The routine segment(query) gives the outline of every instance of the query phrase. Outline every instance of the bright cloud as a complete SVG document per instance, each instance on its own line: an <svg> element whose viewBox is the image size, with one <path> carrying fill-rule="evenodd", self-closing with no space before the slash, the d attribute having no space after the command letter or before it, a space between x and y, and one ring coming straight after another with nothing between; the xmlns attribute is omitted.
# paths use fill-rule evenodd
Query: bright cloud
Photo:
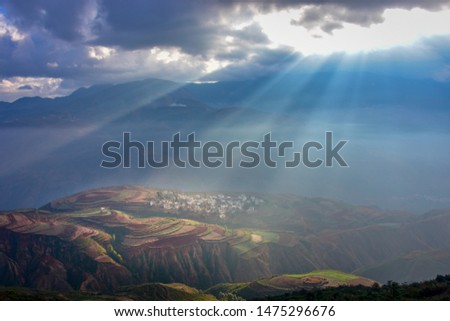
<svg viewBox="0 0 450 321"><path fill-rule="evenodd" d="M26 36L20 32L19 31L15 26L7 22L6 17L2 14L0 14L0 37L5 37L7 36L11 38L11 40L15 42L23 40Z"/></svg>
<svg viewBox="0 0 450 321"><path fill-rule="evenodd" d="M0 94L7 99L3 99L9 101L13 101L21 97L26 96L41 96L52 97L68 93L61 91L60 86L63 79L59 78L48 78L40 77L36 78L32 77L12 77L10 78L0 80Z"/></svg>
<svg viewBox="0 0 450 321"><path fill-rule="evenodd" d="M109 57L115 53L115 49L102 46L90 46L86 49L88 49L88 56L93 59L97 60L101 60L109 58Z"/></svg>
<svg viewBox="0 0 450 321"><path fill-rule="evenodd" d="M385 49L400 46L410 45L424 37L446 34L450 34L450 9L438 12L432 12L421 9L406 10L402 9L387 9L383 15L383 22L365 26L344 22L341 28L335 29L332 33L328 33L317 27L311 29L291 23L302 14L302 10L288 10L259 16L254 18L262 27L263 31L273 43L292 47L304 54L329 54L335 52L343 52L352 53Z"/></svg>

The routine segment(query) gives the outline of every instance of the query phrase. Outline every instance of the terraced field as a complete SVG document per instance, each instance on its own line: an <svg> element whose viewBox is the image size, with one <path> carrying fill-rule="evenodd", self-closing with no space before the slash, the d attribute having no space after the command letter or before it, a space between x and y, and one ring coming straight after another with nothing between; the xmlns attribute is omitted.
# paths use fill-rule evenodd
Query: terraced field
<svg viewBox="0 0 450 321"><path fill-rule="evenodd" d="M226 242L240 253L244 254L265 243L276 243L281 238L276 233L251 229L228 229L218 225L203 223L193 220L162 217L136 218L122 211L88 208L71 212L67 211L58 214L41 211L10 213L6 215L0 215L0 227L5 227L16 232L52 236L56 236L63 240L77 240L86 248L88 243L106 244L114 239L116 244L119 237L121 241L120 245L127 247L170 247L185 246L197 241L214 242ZM115 232L119 227L122 231L120 236Z"/></svg>
<svg viewBox="0 0 450 321"><path fill-rule="evenodd" d="M372 281L328 270L313 274L301 274L316 269L335 269L360 274L378 280L378 275L392 275L384 272L385 267L405 266L403 275L418 277L427 264L426 271L446 271L446 261L449 241L450 214L443 212L417 217L398 216L372 208L362 208L333 201L284 195L221 193L192 193L152 189L139 186L125 186L92 190L54 201L38 209L27 209L0 213L0 270L3 276L1 285L51 290L99 292L116 291L119 287L159 282L167 284L180 283L204 290L215 284L234 284L224 286L221 292L247 297L276 294L297 289L360 284L370 285ZM427 261L430 251L444 254ZM414 264L419 259L426 264Z"/></svg>

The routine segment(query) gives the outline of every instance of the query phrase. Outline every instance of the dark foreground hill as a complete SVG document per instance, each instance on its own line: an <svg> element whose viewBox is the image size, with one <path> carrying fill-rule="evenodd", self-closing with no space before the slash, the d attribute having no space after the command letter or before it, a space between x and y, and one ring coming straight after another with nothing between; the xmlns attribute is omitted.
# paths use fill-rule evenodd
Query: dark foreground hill
<svg viewBox="0 0 450 321"><path fill-rule="evenodd" d="M412 300L418 300L422 301L429 300L450 300L450 275L443 276L439 274L435 279L418 283L406 284L401 284L394 282L388 282L388 284L381 286L375 285L371 287L357 286L342 286L335 288L329 288L317 289L309 291L303 290L279 296L268 297L267 300L280 300L284 301L288 300L313 301L342 301L346 300L353 301L389 301Z"/></svg>
<svg viewBox="0 0 450 321"><path fill-rule="evenodd" d="M337 287L327 287L305 288L299 291L287 292L282 295L265 297L257 296L248 299L276 301L341 301L345 300L352 301L371 301L430 300L450 300L450 275L443 276L439 275L433 280L410 284L399 284L393 281L381 286L375 283L372 287L361 285L341 285ZM127 287L120 289L114 293L105 294L89 292L62 292L48 291L25 288L0 287L0 300L31 300L35 301L46 300L92 300L149 300L153 301L164 300L180 301L209 300L245 300L231 291L241 286L228 284L228 292L219 292L216 297L193 288L180 284L149 283L133 287ZM219 289L222 285L210 290Z"/></svg>
<svg viewBox="0 0 450 321"><path fill-rule="evenodd" d="M108 300L136 300L159 301L211 301L216 299L213 295L207 294L194 288L178 283L167 284L157 283L147 283L136 286L129 286L120 288L112 293L104 293L81 291L49 291L26 288L6 287L0 287L0 300L41 301L65 301L63 300L78 301L87 300L94 301L99 300L103 301Z"/></svg>
<svg viewBox="0 0 450 321"><path fill-rule="evenodd" d="M353 287L357 286L368 287L379 284L372 280L354 275L332 270L319 270L303 274L291 274L279 275L268 278L261 279L250 282L234 283L224 283L216 285L207 290L207 292L213 294L220 299L258 299L285 294L302 290L307 291L346 286Z"/></svg>

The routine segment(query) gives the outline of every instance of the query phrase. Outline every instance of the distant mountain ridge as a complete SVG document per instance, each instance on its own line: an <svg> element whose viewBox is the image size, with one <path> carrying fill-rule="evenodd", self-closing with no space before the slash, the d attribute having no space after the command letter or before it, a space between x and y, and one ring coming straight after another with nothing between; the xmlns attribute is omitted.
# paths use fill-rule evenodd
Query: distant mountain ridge
<svg viewBox="0 0 450 321"><path fill-rule="evenodd" d="M277 77L262 77L254 79L238 81L226 81L211 83L178 83L166 80L149 79L118 84L95 85L88 88L80 88L67 96L54 98L28 97L21 98L11 103L0 102L0 113L3 124L21 124L63 122L82 122L93 120L89 116L105 116L105 110L109 113L138 110L142 108L177 107L183 106L200 109L216 108L249 108L263 111L296 113L308 112L316 108L330 110L393 107L403 106L412 109L425 106L437 110L447 107L450 100L448 84L426 79L409 79L365 73L346 72L337 74L330 72L320 72L313 75L288 73Z"/></svg>
<svg viewBox="0 0 450 321"><path fill-rule="evenodd" d="M173 82L155 79L146 80L114 85L97 85L87 88L80 88L68 96L51 99L38 97L22 98L0 109L3 124L32 125L40 124L51 125L60 125L64 123L74 124L96 121L96 117L103 119L118 120L134 110L144 108L153 108L185 106L195 108L207 108L207 106L194 98L189 92L181 88L182 86Z"/></svg>
<svg viewBox="0 0 450 321"><path fill-rule="evenodd" d="M291 112L321 108L335 110L353 108L374 108L398 106L406 106L413 108L427 106L433 109L446 108L450 100L449 83L443 83L430 79L411 79L364 72L327 72L323 71L312 74L299 74L291 72L273 77L269 76L239 81L225 81L213 83L197 84L191 84L187 86L198 98L212 105L219 106L230 106L249 107L261 109L279 109Z"/></svg>

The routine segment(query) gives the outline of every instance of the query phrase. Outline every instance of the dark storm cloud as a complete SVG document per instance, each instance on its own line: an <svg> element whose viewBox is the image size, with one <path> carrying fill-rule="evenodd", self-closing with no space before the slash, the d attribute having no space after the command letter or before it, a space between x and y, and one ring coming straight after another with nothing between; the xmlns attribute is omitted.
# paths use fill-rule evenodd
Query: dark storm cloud
<svg viewBox="0 0 450 321"><path fill-rule="evenodd" d="M74 46L63 41L51 38L45 33L34 33L20 41L14 41L8 36L0 37L0 73L0 77L12 77L17 76L28 77L77 77L93 66L93 62L85 58L86 54L85 48L81 46Z"/></svg>
<svg viewBox="0 0 450 321"><path fill-rule="evenodd" d="M342 29L343 28L343 24L338 22L327 22L321 25L321 29L325 32L331 34L334 30L338 29Z"/></svg>
<svg viewBox="0 0 450 321"><path fill-rule="evenodd" d="M263 33L261 28L259 24L253 23L253 24L246 26L243 28L238 30L234 30L230 32L230 35L235 37L237 38L242 42L244 42L250 45L255 44L265 44L269 43L269 40L267 36Z"/></svg>
<svg viewBox="0 0 450 321"><path fill-rule="evenodd" d="M298 19L290 21L294 25L298 25L310 29L318 27L327 33L332 33L333 30L343 28L343 22L351 23L363 26L368 26L375 23L380 23L384 20L381 15L382 11L379 12L375 11L369 11L365 9L351 9L334 5L322 5L320 6L306 7Z"/></svg>
<svg viewBox="0 0 450 321"><path fill-rule="evenodd" d="M307 7L303 15L293 22L308 28L319 27L324 31L329 33L336 29L341 28L344 21L365 26L383 21L382 14L386 8L401 8L410 9L416 7L432 10L438 9L450 2L446 0L390 0L372 1L350 0L323 0L239 1L209 1L187 0L147 1L143 0L129 1L112 0L108 1L104 0L99 4L99 17L96 21L95 33L98 37L96 43L109 46L118 46L128 49L133 49L157 46L171 46L178 47L189 54L204 54L215 47L220 46L224 36L230 32L230 23L238 23L247 19L257 12L267 12L281 9Z"/></svg>
<svg viewBox="0 0 450 321"><path fill-rule="evenodd" d="M220 45L224 37L232 31L231 24L247 21L254 13L287 8L297 8L308 6L302 15L293 22L308 28L318 26L328 33L341 26L342 22L351 22L365 26L382 21L382 12L388 8L401 8L410 9L416 7L433 10L449 4L449 0L384 0L372 1L350 0L271 0L249 1L215 0L204 1L194 0L166 0L162 1L142 0L125 1L121 0L79 0L75 1L51 0L16 0L12 1L0 0L0 6L4 7L11 21L21 29L41 28L56 37L70 42L84 40L89 40L96 45L115 46L129 50L157 47L178 47L187 53L204 55Z"/></svg>
<svg viewBox="0 0 450 321"><path fill-rule="evenodd" d="M289 0L265 1L256 1L256 6L263 11L268 11L287 8L298 8L304 6L305 10L299 18L292 21L292 24L302 26L308 29L318 27L328 33L332 33L333 30L342 28L342 23L346 22L366 26L383 21L383 12L387 9L397 8L404 9L420 8L428 10L438 10L444 7L449 7L450 0L381 0L373 1L351 0Z"/></svg>
<svg viewBox="0 0 450 321"><path fill-rule="evenodd" d="M0 77L26 76L41 75L42 73L42 67L44 64L43 60L46 60L48 52L44 48L46 47L44 43L36 42L41 44L41 46L36 46L36 43L32 40L27 38L21 41L13 41L11 37L5 36L0 38L0 44L1 48L0 55Z"/></svg>
<svg viewBox="0 0 450 321"><path fill-rule="evenodd" d="M331 1L297 1L297 3L303 3L314 4L314 6L306 7L300 17L292 21L292 24L302 26L308 29L316 27L321 28L324 32L331 33L333 30L342 28L344 22L365 26L383 22L383 12L387 9L398 8L405 9L420 8L430 10L437 10L449 5L450 1L446 0L439 0L421 1L413 0L371 1L367 1L349 0L345 1L337 0Z"/></svg>
<svg viewBox="0 0 450 321"><path fill-rule="evenodd" d="M188 0L180 1L176 0L156 1L139 0L131 1L109 0L99 2L99 17L95 26L94 31L98 37L95 43L110 46L118 46L128 49L133 49L155 47L179 47L185 52L191 54L205 54L208 50L217 46L226 34L229 27L223 20L228 16L232 16L237 22L242 13L238 6L222 6L219 1L202 1Z"/></svg>
<svg viewBox="0 0 450 321"><path fill-rule="evenodd" d="M229 33L229 38L230 40L223 43L216 47L214 55L216 59L231 61L241 61L247 59L247 57L254 54L260 50L265 48L270 42L267 36L263 33L260 24L254 23L237 30L231 30Z"/></svg>
<svg viewBox="0 0 450 321"><path fill-rule="evenodd" d="M85 25L87 16L89 16L89 12L95 4L95 0L80 0L72 1L50 0L16 0L12 1L1 1L0 6L3 6L12 22L18 27L23 30L28 30L32 28L41 28L49 32L58 38L69 41L73 41L82 39L84 30L87 26Z"/></svg>
<svg viewBox="0 0 450 321"><path fill-rule="evenodd" d="M410 9L416 7L431 10L436 10L442 8L442 6L450 4L448 0L380 0L372 1L350 0L262 0L258 1L249 1L266 10L285 8L291 8L306 5L332 5L359 10L363 10L379 12L389 8L399 8Z"/></svg>
<svg viewBox="0 0 450 321"><path fill-rule="evenodd" d="M95 1L91 0L69 1L46 0L26 1L20 0L10 1L0 1L0 23L7 27L8 32L0 36L0 77L4 78L13 77L48 77L52 78L78 77L91 67L93 63L86 58L86 49L83 44L90 26L86 26L88 14L94 8ZM14 36L12 29L21 35L19 40Z"/></svg>

